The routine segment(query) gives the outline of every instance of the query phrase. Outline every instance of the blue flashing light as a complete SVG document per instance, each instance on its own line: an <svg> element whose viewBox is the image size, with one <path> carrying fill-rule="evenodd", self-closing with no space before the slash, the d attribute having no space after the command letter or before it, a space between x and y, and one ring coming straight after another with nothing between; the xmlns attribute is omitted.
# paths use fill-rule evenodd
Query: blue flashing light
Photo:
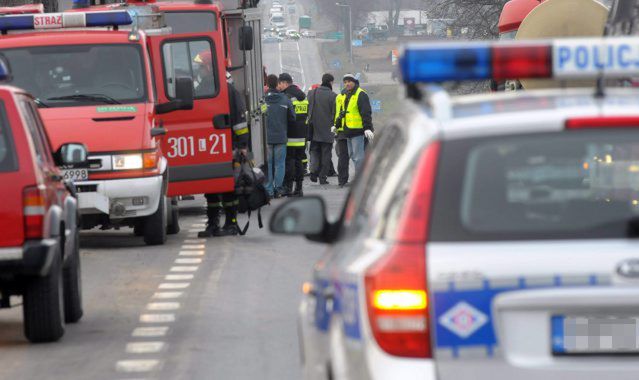
<svg viewBox="0 0 639 380"><path fill-rule="evenodd" d="M34 29L34 22L33 15L20 15L16 16L0 16L0 31L15 30L25 30Z"/></svg>
<svg viewBox="0 0 639 380"><path fill-rule="evenodd" d="M405 50L400 62L404 82L407 83L475 80L489 79L492 73L491 54L490 44L475 44L471 46L458 44L450 44L442 45L434 44L429 46L420 45L414 46L408 46Z"/></svg>
<svg viewBox="0 0 639 380"><path fill-rule="evenodd" d="M125 11L110 11L108 12L97 12L93 13L89 12L86 13L86 26L89 27L116 26L119 25L130 25L133 21L129 13Z"/></svg>

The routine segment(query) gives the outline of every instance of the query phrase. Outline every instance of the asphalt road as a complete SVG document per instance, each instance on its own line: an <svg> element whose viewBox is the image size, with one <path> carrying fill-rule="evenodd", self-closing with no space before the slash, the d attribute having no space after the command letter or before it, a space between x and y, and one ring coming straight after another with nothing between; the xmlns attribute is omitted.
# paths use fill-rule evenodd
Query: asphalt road
<svg viewBox="0 0 639 380"><path fill-rule="evenodd" d="M265 229L259 230L254 214L248 236L200 240L195 236L204 226L204 201L201 197L193 201L182 202L181 233L170 237L166 246L148 247L128 229L117 231L90 231L81 233L85 315L78 325L69 325L62 340L54 344L31 345L23 337L22 308L18 305L12 309L0 311L0 378L41 379L272 379L283 380L300 378L296 320L302 282L308 279L314 262L322 255L323 247L300 238L273 236ZM265 49L267 62L283 62L303 88L320 80L321 64L314 41L304 39L298 43L286 42L280 49ZM346 191L334 185L322 186L306 183L306 192L324 195L333 217L339 213ZM277 200L264 210L264 223L268 223L271 211L282 201ZM240 216L241 225L247 217Z"/></svg>

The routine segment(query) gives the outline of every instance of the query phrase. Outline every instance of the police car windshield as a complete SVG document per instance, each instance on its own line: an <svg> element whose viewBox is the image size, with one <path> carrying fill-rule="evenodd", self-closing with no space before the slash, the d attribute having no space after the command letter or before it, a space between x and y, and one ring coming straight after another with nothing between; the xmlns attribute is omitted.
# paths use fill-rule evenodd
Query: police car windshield
<svg viewBox="0 0 639 380"><path fill-rule="evenodd" d="M39 105L46 104L47 107L62 107L95 104L139 103L145 101L147 97L146 84L140 47L135 45L113 44L115 45L73 45L19 48L3 50L3 54L10 62L14 79L13 84L26 90L40 101Z"/></svg>
<svg viewBox="0 0 639 380"><path fill-rule="evenodd" d="M16 156L15 154L15 150L11 136L10 130L8 128L7 121L5 116L4 105L0 102L0 173L15 171L18 169Z"/></svg>
<svg viewBox="0 0 639 380"><path fill-rule="evenodd" d="M574 131L563 133L468 139L444 142L436 191L434 214L430 238L434 241L461 241L543 239L621 238L627 236L629 223L634 223L639 215L639 128L626 130L606 129L591 131Z"/></svg>

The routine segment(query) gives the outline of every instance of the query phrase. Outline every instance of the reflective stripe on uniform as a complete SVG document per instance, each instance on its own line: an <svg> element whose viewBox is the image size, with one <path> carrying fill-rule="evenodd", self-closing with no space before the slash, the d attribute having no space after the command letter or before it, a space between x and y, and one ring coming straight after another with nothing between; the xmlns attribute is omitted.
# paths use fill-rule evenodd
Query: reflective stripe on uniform
<svg viewBox="0 0 639 380"><path fill-rule="evenodd" d="M287 145L287 146L292 147L305 147L306 145L306 139L304 138L288 138Z"/></svg>
<svg viewBox="0 0 639 380"><path fill-rule="evenodd" d="M242 135L246 134L249 132L248 125L246 122L242 122L233 126L232 128L235 134L239 136Z"/></svg>

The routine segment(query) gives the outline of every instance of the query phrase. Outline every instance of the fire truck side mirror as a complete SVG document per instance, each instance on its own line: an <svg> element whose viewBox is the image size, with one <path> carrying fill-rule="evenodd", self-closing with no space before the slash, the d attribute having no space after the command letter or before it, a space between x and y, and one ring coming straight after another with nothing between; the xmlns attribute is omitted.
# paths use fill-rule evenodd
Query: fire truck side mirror
<svg viewBox="0 0 639 380"><path fill-rule="evenodd" d="M192 78L188 77L180 77L176 79L175 94L175 99L163 104L157 104L155 107L156 114L164 114L179 110L192 110L194 103L194 87Z"/></svg>
<svg viewBox="0 0 639 380"><path fill-rule="evenodd" d="M253 42L254 38L253 29L251 26L241 26L239 29L239 42L240 50L245 51L249 51L253 49Z"/></svg>

